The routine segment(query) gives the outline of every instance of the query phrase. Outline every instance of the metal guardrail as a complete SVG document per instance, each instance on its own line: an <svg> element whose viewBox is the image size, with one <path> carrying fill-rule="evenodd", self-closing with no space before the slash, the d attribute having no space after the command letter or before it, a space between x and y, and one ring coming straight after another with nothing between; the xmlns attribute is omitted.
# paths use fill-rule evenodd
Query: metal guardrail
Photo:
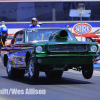
<svg viewBox="0 0 100 100"><path fill-rule="evenodd" d="M38 22L45 23L80 23L80 21L40 21ZM32 21L28 21L24 22L5 22L5 24L30 24L31 22ZM84 23L95 23L93 22L97 23L100 23L100 21L81 21Z"/></svg>

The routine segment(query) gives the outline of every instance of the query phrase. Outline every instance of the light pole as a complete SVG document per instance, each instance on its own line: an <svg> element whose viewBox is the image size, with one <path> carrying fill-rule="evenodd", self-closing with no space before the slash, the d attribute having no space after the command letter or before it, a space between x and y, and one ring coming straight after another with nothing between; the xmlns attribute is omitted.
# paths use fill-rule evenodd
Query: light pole
<svg viewBox="0 0 100 100"><path fill-rule="evenodd" d="M78 3L78 7L77 8L80 15L81 27L81 42L82 40L82 13L84 13L85 9L84 3Z"/></svg>
<svg viewBox="0 0 100 100"><path fill-rule="evenodd" d="M91 15L91 10L85 10L85 6L84 3L78 3L77 8L78 9L70 9L69 16L72 17L80 17L80 23L81 23L79 28L80 30L81 38L81 42L82 40L82 30L83 32L82 27L82 17L90 17ZM78 33L79 33L79 32L78 31Z"/></svg>
<svg viewBox="0 0 100 100"><path fill-rule="evenodd" d="M80 13L80 17L81 23L81 42L82 40L82 13Z"/></svg>

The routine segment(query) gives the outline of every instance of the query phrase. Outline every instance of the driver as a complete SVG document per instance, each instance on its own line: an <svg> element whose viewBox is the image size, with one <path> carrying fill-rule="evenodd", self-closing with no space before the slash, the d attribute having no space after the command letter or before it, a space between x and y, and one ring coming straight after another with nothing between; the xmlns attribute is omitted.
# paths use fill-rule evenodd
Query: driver
<svg viewBox="0 0 100 100"><path fill-rule="evenodd" d="M39 27L37 24L38 21L37 18L33 17L35 18L32 18L31 22L32 24L28 26L31 28L35 27Z"/></svg>

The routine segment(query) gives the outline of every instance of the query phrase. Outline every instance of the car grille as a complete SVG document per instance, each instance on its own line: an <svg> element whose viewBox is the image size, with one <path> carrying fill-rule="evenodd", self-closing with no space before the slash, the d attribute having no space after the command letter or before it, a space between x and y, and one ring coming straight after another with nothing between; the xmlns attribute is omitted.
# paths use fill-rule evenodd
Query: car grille
<svg viewBox="0 0 100 100"><path fill-rule="evenodd" d="M80 52L87 51L87 46L82 44L59 44L55 45L49 45L48 50L50 52Z"/></svg>

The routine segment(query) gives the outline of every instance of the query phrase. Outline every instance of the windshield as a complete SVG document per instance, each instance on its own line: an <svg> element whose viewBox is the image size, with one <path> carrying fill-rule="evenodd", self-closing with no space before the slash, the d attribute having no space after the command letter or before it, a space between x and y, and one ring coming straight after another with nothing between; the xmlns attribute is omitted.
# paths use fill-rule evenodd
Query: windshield
<svg viewBox="0 0 100 100"><path fill-rule="evenodd" d="M25 40L26 42L35 41L48 41L50 36L60 30L61 29L33 29L31 30L27 30L25 36L26 37ZM76 41L77 40L72 33L68 30L67 29L68 35L68 41Z"/></svg>
<svg viewBox="0 0 100 100"><path fill-rule="evenodd" d="M99 29L94 32L95 34L98 30L99 32Z"/></svg>

